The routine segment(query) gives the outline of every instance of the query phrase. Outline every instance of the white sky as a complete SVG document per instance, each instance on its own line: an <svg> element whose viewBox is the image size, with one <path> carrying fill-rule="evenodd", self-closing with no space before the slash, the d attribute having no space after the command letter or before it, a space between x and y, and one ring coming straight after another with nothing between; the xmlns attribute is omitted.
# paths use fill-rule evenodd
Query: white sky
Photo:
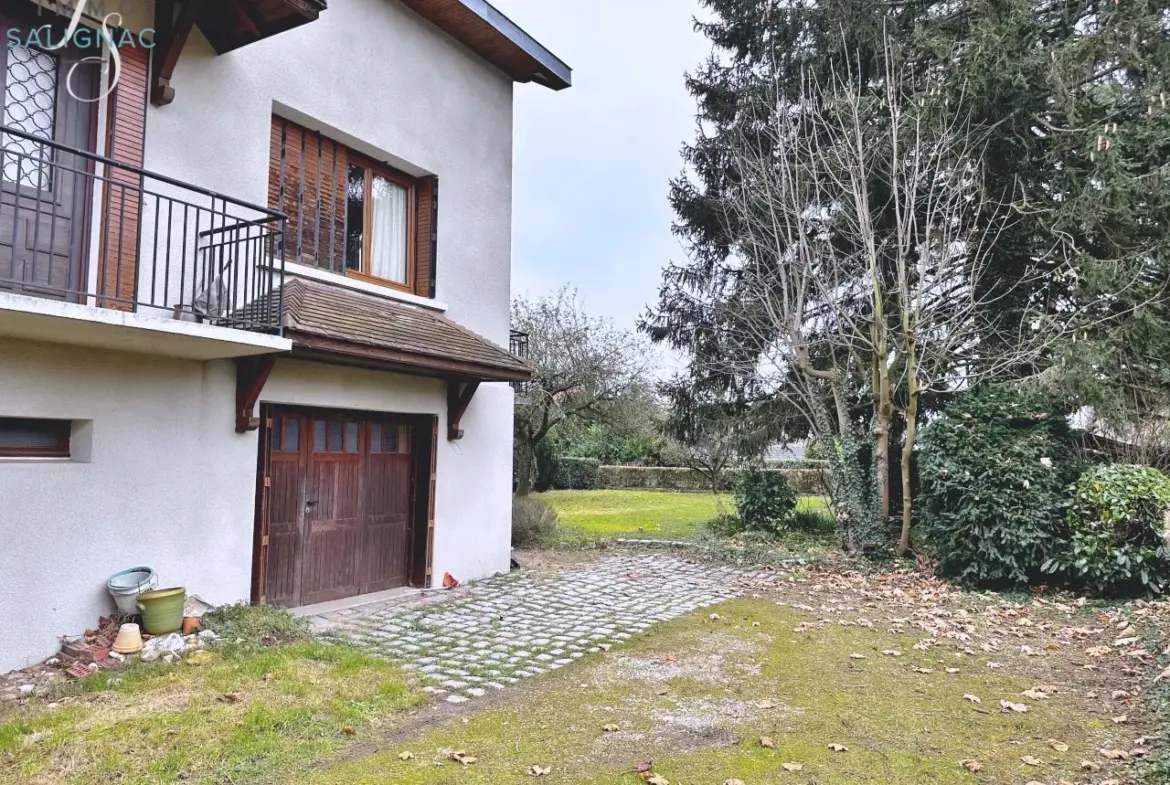
<svg viewBox="0 0 1170 785"><path fill-rule="evenodd" d="M567 283L579 289L590 313L612 317L620 326L630 327L649 303L656 302L662 266L684 254L670 230L673 214L668 202L669 180L681 171L680 146L694 138L695 104L683 85L684 72L697 69L711 49L703 37L693 31L692 18L698 11L696 0L491 0L495 6L573 68L573 87L558 93L533 84L516 84L515 123L513 251L513 293L539 297Z"/></svg>

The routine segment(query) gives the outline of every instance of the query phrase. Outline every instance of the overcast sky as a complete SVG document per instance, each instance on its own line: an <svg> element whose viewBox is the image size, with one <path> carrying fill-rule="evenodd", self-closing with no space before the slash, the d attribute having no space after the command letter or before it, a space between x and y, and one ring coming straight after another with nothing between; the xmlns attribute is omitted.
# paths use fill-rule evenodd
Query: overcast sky
<svg viewBox="0 0 1170 785"><path fill-rule="evenodd" d="M567 283L579 288L591 313L610 316L621 326L632 326L647 304L656 301L661 268L683 254L670 230L672 214L668 201L669 180L681 171L680 146L693 138L695 106L683 83L684 72L696 69L710 50L703 37L693 31L692 18L697 11L697 0L492 0L493 4L573 68L573 87L557 93L530 83L516 85L513 248L513 294L544 295Z"/></svg>

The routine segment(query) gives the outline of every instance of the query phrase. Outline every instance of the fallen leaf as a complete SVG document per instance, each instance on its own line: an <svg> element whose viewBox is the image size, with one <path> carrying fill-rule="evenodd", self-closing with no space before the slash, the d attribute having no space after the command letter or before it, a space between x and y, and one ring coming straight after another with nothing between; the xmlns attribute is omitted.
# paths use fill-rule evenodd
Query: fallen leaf
<svg viewBox="0 0 1170 785"><path fill-rule="evenodd" d="M959 765L964 768L973 773L976 773L982 770L982 765L977 761L973 759L968 759L960 761Z"/></svg>
<svg viewBox="0 0 1170 785"><path fill-rule="evenodd" d="M826 746L829 750L836 752L847 752L849 747L835 743L831 743Z"/></svg>
<svg viewBox="0 0 1170 785"><path fill-rule="evenodd" d="M858 653L853 653L848 656L852 659L857 660L862 660L867 659L866 656Z"/></svg>
<svg viewBox="0 0 1170 785"><path fill-rule="evenodd" d="M1128 722L1128 715L1120 715L1111 718L1113 723L1118 724L1122 724Z"/></svg>
<svg viewBox="0 0 1170 785"><path fill-rule="evenodd" d="M407 761L415 758L414 754L408 751L404 751L399 753L398 757L400 760Z"/></svg>
<svg viewBox="0 0 1170 785"><path fill-rule="evenodd" d="M352 736L356 734L355 729L349 726L343 726L341 729L342 734L345 735Z"/></svg>
<svg viewBox="0 0 1170 785"><path fill-rule="evenodd" d="M1101 752L1107 759L1114 760L1125 760L1129 758L1128 752L1118 749L1102 749Z"/></svg>
<svg viewBox="0 0 1170 785"><path fill-rule="evenodd" d="M724 781L723 785L745 785L744 780L734 779L729 779Z"/></svg>
<svg viewBox="0 0 1170 785"><path fill-rule="evenodd" d="M709 617L711 621L716 621L721 619L721 616L717 613L712 613Z"/></svg>
<svg viewBox="0 0 1170 785"><path fill-rule="evenodd" d="M777 705L772 701L766 699L759 701L755 704L758 709L770 709L775 707Z"/></svg>
<svg viewBox="0 0 1170 785"><path fill-rule="evenodd" d="M1092 773L1096 773L1101 770L1101 766L1093 761L1083 760L1080 764L1080 768L1085 771Z"/></svg>
<svg viewBox="0 0 1170 785"><path fill-rule="evenodd" d="M616 724L607 724L602 727L603 732L611 733L619 731L620 727Z"/></svg>
<svg viewBox="0 0 1170 785"><path fill-rule="evenodd" d="M1142 746L1137 746L1130 750L1129 753L1131 757L1142 757L1146 756L1150 754L1149 748Z"/></svg>
<svg viewBox="0 0 1170 785"><path fill-rule="evenodd" d="M655 774L644 780L650 785L670 785L669 780L668 780L660 775Z"/></svg>
<svg viewBox="0 0 1170 785"><path fill-rule="evenodd" d="M639 775L652 773L653 765L652 759L638 763L636 770Z"/></svg>
<svg viewBox="0 0 1170 785"><path fill-rule="evenodd" d="M799 772L803 770L803 764L798 763L794 762L787 762L782 764L782 768L786 771L792 773Z"/></svg>
<svg viewBox="0 0 1170 785"><path fill-rule="evenodd" d="M1111 697L1112 700L1117 701L1127 699L1131 697L1131 695L1128 691L1122 690L1116 690L1112 692Z"/></svg>
<svg viewBox="0 0 1170 785"><path fill-rule="evenodd" d="M1019 713L1026 713L1029 711L1029 707L1025 704L1012 702L1005 700L1001 700L1001 708L1004 713L1012 712Z"/></svg>
<svg viewBox="0 0 1170 785"><path fill-rule="evenodd" d="M551 772L551 767L544 767L534 764L528 767L527 773L531 776L535 776L536 777L549 775Z"/></svg>
<svg viewBox="0 0 1170 785"><path fill-rule="evenodd" d="M661 696L666 695L670 692L669 688L664 686L657 689L655 692L656 695Z"/></svg>
<svg viewBox="0 0 1170 785"><path fill-rule="evenodd" d="M1033 688L1021 693L1024 697L1035 700L1045 700L1049 697L1047 693L1038 688Z"/></svg>
<svg viewBox="0 0 1170 785"><path fill-rule="evenodd" d="M1056 752L1064 753L1069 751L1069 745L1054 739L1050 739L1048 743Z"/></svg>
<svg viewBox="0 0 1170 785"><path fill-rule="evenodd" d="M933 669L919 667L915 666L913 669L914 672L920 674L933 674Z"/></svg>
<svg viewBox="0 0 1170 785"><path fill-rule="evenodd" d="M239 692L228 692L220 696L222 701L233 703L239 702L243 698L243 694Z"/></svg>
<svg viewBox="0 0 1170 785"><path fill-rule="evenodd" d="M957 668L947 668L946 673L951 675L958 674L961 670Z"/></svg>
<svg viewBox="0 0 1170 785"><path fill-rule="evenodd" d="M602 643L597 645L600 650L608 652L612 649L612 644L604 643Z"/></svg>
<svg viewBox="0 0 1170 785"><path fill-rule="evenodd" d="M896 657L901 657L901 652L897 650L885 650L881 652L884 656Z"/></svg>
<svg viewBox="0 0 1170 785"><path fill-rule="evenodd" d="M1040 766L1044 765L1044 761L1031 755L1021 756L1021 761L1027 765L1032 766Z"/></svg>
<svg viewBox="0 0 1170 785"><path fill-rule="evenodd" d="M963 698L968 701L974 704L981 704L981 699L975 695L969 694L964 694Z"/></svg>
<svg viewBox="0 0 1170 785"><path fill-rule="evenodd" d="M469 755L463 751L454 751L450 753L449 758L466 766L476 763L478 759L476 757Z"/></svg>
<svg viewBox="0 0 1170 785"><path fill-rule="evenodd" d="M775 743L773 739L765 736L766 737L760 737L759 741L759 745L763 748L770 749L775 749Z"/></svg>

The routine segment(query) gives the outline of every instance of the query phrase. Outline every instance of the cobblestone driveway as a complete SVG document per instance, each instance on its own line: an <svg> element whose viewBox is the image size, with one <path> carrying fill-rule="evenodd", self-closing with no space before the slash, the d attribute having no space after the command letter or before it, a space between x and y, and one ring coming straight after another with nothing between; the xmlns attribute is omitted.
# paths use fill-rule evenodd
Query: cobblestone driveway
<svg viewBox="0 0 1170 785"><path fill-rule="evenodd" d="M655 624L737 596L737 579L751 577L733 569L690 563L670 555L613 557L560 573L521 572L476 583L460 595L438 604L401 607L365 606L324 616L314 622L363 646L397 659L430 683L425 689L453 703L461 703L529 677L566 666L582 656L617 645Z"/></svg>

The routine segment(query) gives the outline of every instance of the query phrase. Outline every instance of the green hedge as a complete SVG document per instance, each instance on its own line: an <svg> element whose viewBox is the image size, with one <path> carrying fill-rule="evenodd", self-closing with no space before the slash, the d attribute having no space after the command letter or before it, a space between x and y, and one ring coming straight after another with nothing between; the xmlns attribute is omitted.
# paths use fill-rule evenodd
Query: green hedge
<svg viewBox="0 0 1170 785"><path fill-rule="evenodd" d="M588 458L562 457L559 462L553 485L557 490L596 490L599 486L599 471L601 467L600 461Z"/></svg>
<svg viewBox="0 0 1170 785"><path fill-rule="evenodd" d="M702 492L711 490L708 477L702 473L689 468L669 467L601 466L599 473L598 487L609 490L665 490ZM824 469L767 469L783 476L797 495L822 495L827 494ZM740 474L736 469L724 473L718 485L719 489L725 491L732 490Z"/></svg>

